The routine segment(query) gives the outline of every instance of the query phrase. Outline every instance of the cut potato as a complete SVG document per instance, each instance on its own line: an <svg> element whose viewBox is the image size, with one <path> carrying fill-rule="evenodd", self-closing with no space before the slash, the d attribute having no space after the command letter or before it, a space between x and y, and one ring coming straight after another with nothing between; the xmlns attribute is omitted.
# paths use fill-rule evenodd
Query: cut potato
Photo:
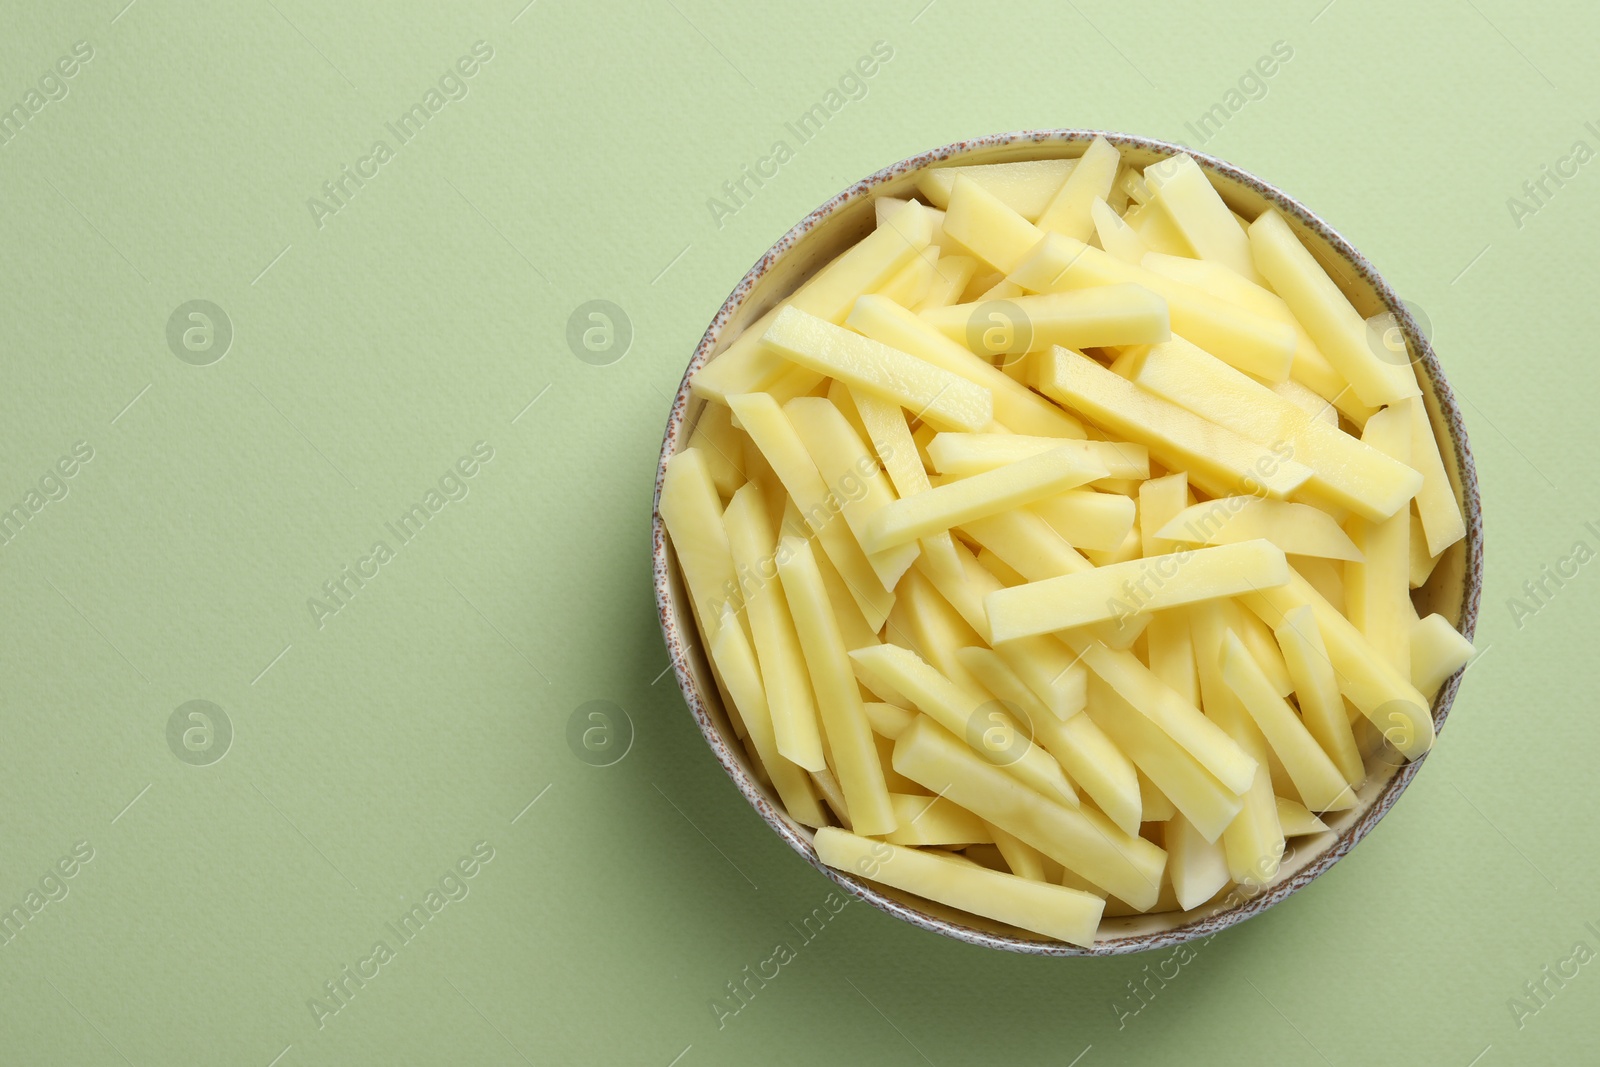
<svg viewBox="0 0 1600 1067"><path fill-rule="evenodd" d="M1276 800L1279 819L1285 837L1301 836L1328 831L1328 825L1303 805L1293 800L1277 796Z"/></svg>
<svg viewBox="0 0 1600 1067"><path fill-rule="evenodd" d="M1472 644L1464 637L1442 616L1434 613L1412 623L1410 646L1410 669L1412 681L1416 688L1430 697L1453 675L1467 664L1476 652Z"/></svg>
<svg viewBox="0 0 1600 1067"><path fill-rule="evenodd" d="M966 345L979 355L991 359L1061 346L1079 348L1153 343L1171 338L1166 300L1142 286L1128 284L1035 295L1014 295L996 307L987 300L928 310L921 317L950 339Z"/></svg>
<svg viewBox="0 0 1600 1067"><path fill-rule="evenodd" d="M1366 323L1276 210L1269 208L1251 224L1249 239L1257 268L1291 309L1324 354L1365 404L1377 407L1420 395L1420 388L1408 363L1385 361L1368 345Z"/></svg>
<svg viewBox="0 0 1600 1067"><path fill-rule="evenodd" d="M936 532L944 531L965 522L1029 504L1106 476L1105 467L1069 447L1062 447L972 477L955 480L915 496L892 502L875 513L866 525L865 545L876 553Z"/></svg>
<svg viewBox="0 0 1600 1067"><path fill-rule="evenodd" d="M944 234L963 248L1002 273L1009 274L1044 234L1039 229L977 183L966 177L958 177L953 185L944 223Z"/></svg>
<svg viewBox="0 0 1600 1067"><path fill-rule="evenodd" d="M1011 773L1021 782L1058 803L1077 806L1078 796L1058 764L1030 740L1030 732L1019 724L1009 708L985 693L960 687L909 649L887 644L850 652L856 675L870 688L883 680L906 697L912 705L957 737L961 737L988 762Z"/></svg>
<svg viewBox="0 0 1600 1067"><path fill-rule="evenodd" d="M929 718L921 718L895 742L894 767L904 775L1029 844L1098 887L1138 906L1150 907L1157 899L1166 854L1158 846L1122 831L1093 809L1068 807L1028 788L1014 777L987 761Z"/></svg>
<svg viewBox="0 0 1600 1067"><path fill-rule="evenodd" d="M1039 229L1086 241L1095 230L1095 221L1091 213L1092 205L1109 195L1120 164L1120 153L1102 137L1096 137L1060 186L1047 206L1037 215L1031 216L1025 211L1019 211L1026 217L1035 220Z"/></svg>
<svg viewBox="0 0 1600 1067"><path fill-rule="evenodd" d="M874 565L846 523L834 521L838 511L839 497L830 491L786 413L769 394L739 394L728 398L736 419L771 466L793 502L806 527L812 531L834 567L838 569L872 630L880 628L893 602L893 593L883 584Z"/></svg>
<svg viewBox="0 0 1600 1067"><path fill-rule="evenodd" d="M1181 551L1164 556L1141 558L994 592L985 601L995 640L1002 641L1123 618L1205 600L1235 596L1287 583L1290 571L1283 552L1268 542L1259 540L1236 544Z"/></svg>
<svg viewBox="0 0 1600 1067"><path fill-rule="evenodd" d="M1352 787L1359 786L1366 774L1338 687L1335 673L1313 611L1308 604L1289 610L1275 633L1295 691L1302 720L1312 735Z"/></svg>
<svg viewBox="0 0 1600 1067"><path fill-rule="evenodd" d="M897 829L884 837L885 841L902 845L929 846L964 845L993 842L993 837L987 824L947 799L933 796L890 793L890 799L899 822Z"/></svg>
<svg viewBox="0 0 1600 1067"><path fill-rule="evenodd" d="M777 572L778 537L761 496L760 487L750 483L738 491L723 516L738 577L738 594L751 631L778 752L786 759L813 773L826 768L817 710L798 637Z"/></svg>
<svg viewBox="0 0 1600 1067"><path fill-rule="evenodd" d="M1293 329L1285 323L1254 314L1216 298L1203 291L1115 258L1110 253L1053 233L1029 250L1008 277L1029 292L1047 293L1120 284L1135 284L1160 294L1168 303L1171 329L1229 360L1235 367L1269 381L1282 381L1290 374L1296 343Z"/></svg>
<svg viewBox="0 0 1600 1067"><path fill-rule="evenodd" d="M941 433L935 435L928 447L928 454L941 474L962 478L981 473L1054 449L1069 447L1083 457L1104 466L1109 478L1142 480L1150 477L1149 453L1145 446L1122 442L1102 441L1064 441L1059 438L1030 436L1019 434L981 434Z"/></svg>
<svg viewBox="0 0 1600 1067"><path fill-rule="evenodd" d="M778 314L763 336L767 344L800 364L905 407L920 417L941 422L954 429L984 430L993 419L993 400L981 387L919 359L791 307Z"/></svg>
<svg viewBox="0 0 1600 1067"><path fill-rule="evenodd" d="M1226 909L1283 878L1288 837L1323 850L1375 794L1387 764L1422 757L1435 739L1431 702L1475 653L1447 615L1418 613L1459 577L1465 523L1452 452L1427 378L1387 314L1363 320L1336 280L1343 263L1270 209L1244 218L1198 156L1140 157L1143 174L1098 136L1079 159L942 168L917 175L919 201L878 196L875 229L724 343L724 351L692 374L688 437L663 469L657 509L711 675L754 785L815 834L821 860L851 875L1040 936L1087 946L1123 917Z"/></svg>
<svg viewBox="0 0 1600 1067"><path fill-rule="evenodd" d="M796 537L784 537L777 569L792 612L818 705L831 762L856 832L871 835L890 833L898 824L889 797L866 715L837 622L809 543Z"/></svg>
<svg viewBox="0 0 1600 1067"><path fill-rule="evenodd" d="M1250 540L1266 540L1286 553L1343 560L1360 560L1361 554L1351 539L1327 513L1310 505L1262 499L1251 495L1219 498L1185 508L1158 530L1156 536L1165 540L1207 545L1233 544Z"/></svg>
<svg viewBox="0 0 1600 1067"><path fill-rule="evenodd" d="M709 652L728 688L729 694L741 709L750 739L785 808L797 821L812 827L827 826L827 821L818 804L817 795L806 772L782 755L776 744L773 720L768 712L767 687L742 628L729 620L719 630Z"/></svg>
<svg viewBox="0 0 1600 1067"><path fill-rule="evenodd" d="M843 321L857 297L879 287L925 249L932 240L931 220L923 206L909 202L881 226L814 275L785 304L768 312L690 379L695 394L724 402L728 395L765 389L790 366L764 342L765 330L785 308L793 308L835 323Z"/></svg>
<svg viewBox="0 0 1600 1067"><path fill-rule="evenodd" d="M1082 891L1016 877L926 851L878 841L833 828L824 828L816 834L815 846L822 863L967 912L981 915L1048 937L1085 947L1092 945L1104 907L1103 898Z"/></svg>
<svg viewBox="0 0 1600 1067"><path fill-rule="evenodd" d="M1216 424L1227 427L1259 445L1284 448L1295 460L1313 470L1305 490L1374 521L1392 516L1407 504L1421 483L1421 475L1405 464L1321 421L1182 337L1137 352L1129 363L1130 378L1141 387Z"/></svg>
<svg viewBox="0 0 1600 1067"><path fill-rule="evenodd" d="M1144 172L1146 184L1151 191L1153 204L1162 208L1198 258L1223 264L1249 282L1260 284L1262 280L1254 265L1248 238L1235 221L1228 208L1191 156L1180 154L1151 164Z"/></svg>
<svg viewBox="0 0 1600 1067"><path fill-rule="evenodd" d="M1035 383L1045 395L1084 412L1102 426L1123 437L1146 445L1152 455L1170 469L1185 470L1191 482L1218 496L1258 488L1274 498L1283 498L1310 479L1313 470L1289 457L1286 448L1276 453L1169 401L1142 390L1083 355L1057 348L1039 365Z"/></svg>
<svg viewBox="0 0 1600 1067"><path fill-rule="evenodd" d="M957 178L966 177L1028 220L1036 220L1052 201L1080 161L1069 159L1052 159L993 164L934 168L923 172L917 179L918 191L937 207L947 207Z"/></svg>

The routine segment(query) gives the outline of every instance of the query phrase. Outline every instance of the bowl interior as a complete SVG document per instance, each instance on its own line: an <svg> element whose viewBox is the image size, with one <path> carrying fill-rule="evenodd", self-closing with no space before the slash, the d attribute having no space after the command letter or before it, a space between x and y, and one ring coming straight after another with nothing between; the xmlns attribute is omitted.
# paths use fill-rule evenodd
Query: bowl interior
<svg viewBox="0 0 1600 1067"><path fill-rule="evenodd" d="M1217 898L1191 910L1105 919L1092 950L1057 943L822 866L811 845L812 831L788 818L769 786L756 773L732 729L720 693L702 651L680 575L657 514L654 540L657 594L663 628L687 702L717 756L744 795L789 844L851 894L915 924L965 941L1026 953L1050 955L1112 954L1164 947L1204 935L1258 913L1317 876L1352 847L1392 805L1422 763L1406 764L1381 750L1368 761L1369 774L1354 808L1325 818L1327 832L1291 840L1278 875L1267 886L1248 892L1225 889ZM1412 595L1421 615L1438 612L1470 638L1474 631L1481 583L1482 524L1471 455L1460 414L1429 344L1400 300L1358 252L1304 207L1256 178L1221 161L1190 151L1232 209L1249 220L1269 206L1277 207L1363 317L1390 311L1397 317L1418 367L1429 414L1451 481L1467 517L1468 537L1445 552L1427 584ZM914 195L916 176L929 166L1077 157L1085 150L1096 131L1052 131L1006 135L953 145L897 164L851 187L805 219L758 262L723 306L697 351L678 394L663 447L661 464L685 446L706 402L689 395L688 376L727 347L743 328L789 295L821 267L874 228L876 197ZM1103 133L1122 152L1124 160L1140 168L1186 148L1148 139ZM1432 707L1436 726L1442 726L1460 677L1443 686Z"/></svg>

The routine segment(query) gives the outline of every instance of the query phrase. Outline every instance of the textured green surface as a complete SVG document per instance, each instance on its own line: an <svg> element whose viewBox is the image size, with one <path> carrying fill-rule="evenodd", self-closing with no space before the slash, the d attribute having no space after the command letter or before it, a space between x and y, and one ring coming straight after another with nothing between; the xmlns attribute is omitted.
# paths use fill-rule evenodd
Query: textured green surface
<svg viewBox="0 0 1600 1067"><path fill-rule="evenodd" d="M1506 201L1581 140L1600 150L1592 7L1508 3L1257 2L1176 14L1154 3L978 8L948 0L757 11L729 0L315 4L308 1L7 3L0 33L0 107L16 102L82 40L94 54L0 151L0 289L5 338L0 507L54 495L1 550L0 906L49 900L0 949L0 1062L21 1064L750 1063L1551 1063L1593 1059L1600 965L1579 965L1600 947L1594 831L1596 581L1587 564L1535 604L1520 589L1584 544L1600 549L1592 289L1600 163L1589 163L1520 221ZM1489 570L1481 648L1439 747L1400 805L1353 855L1278 909L1196 948L1192 959L1032 960L960 946L852 904L831 917L827 884L772 836L716 767L675 692L650 600L648 518L653 468L671 395L704 324L749 264L794 221L858 176L936 144L999 130L1080 125L1177 138L1281 40L1294 54L1203 146L1296 194L1352 239L1427 316L1467 416L1487 501ZM625 708L637 736L613 766L587 766L568 743L569 720L590 700ZM191 299L222 307L234 333L224 359L197 367L168 348L168 316ZM620 305L633 333L623 359L597 367L568 349L567 317L586 300ZM407 144L387 129L480 40L493 53ZM786 129L879 42L893 54L806 144ZM706 201L780 141L793 157L719 225ZM307 201L383 139L393 155L320 226ZM794 957L719 1028L715 1000L784 942ZM320 623L307 603L346 566L377 572ZM348 968L378 969L335 1015L307 1006ZM408 944L389 926L442 883L451 896ZM385 527L441 485L440 509L408 544ZM168 721L190 700L214 702L232 728L224 755L221 717ZM59 482L46 475L80 440L93 457ZM818 906L830 920L804 938L795 928Z"/></svg>

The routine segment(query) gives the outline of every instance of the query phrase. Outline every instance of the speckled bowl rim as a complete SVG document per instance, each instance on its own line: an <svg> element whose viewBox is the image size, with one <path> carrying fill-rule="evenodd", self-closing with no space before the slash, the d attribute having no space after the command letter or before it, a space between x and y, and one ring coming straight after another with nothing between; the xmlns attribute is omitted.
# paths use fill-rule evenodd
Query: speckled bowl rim
<svg viewBox="0 0 1600 1067"><path fill-rule="evenodd" d="M902 160L849 186L804 218L761 257L730 294L710 324L687 367L671 411L658 464L653 505L652 549L655 595L662 628L679 686L700 730L732 782L773 830L809 863L851 895L913 925L970 944L1037 956L1108 956L1162 949L1207 936L1264 912L1325 872L1374 828L1424 765L1426 757L1403 766L1391 777L1366 812L1299 871L1240 902L1165 930L1106 937L1089 948L993 933L930 914L887 895L868 882L822 863L810 841L780 816L763 789L743 768L740 755L719 730L687 665L690 651L672 614L671 565L658 502L667 461L680 449L690 404L690 377L707 362L725 327L767 273L821 223L891 180L977 152L1010 145L1086 143L1101 135L1117 147L1171 155L1186 151L1205 167L1244 186L1319 236L1375 293L1400 324L1427 375L1453 443L1467 528L1460 630L1470 640L1475 632L1483 579L1482 509L1473 458L1461 412L1429 341L1405 305L1366 258L1318 215L1262 179L1222 160L1175 143L1107 131L1065 129L1003 133L954 143ZM1462 678L1460 671L1443 685L1432 706L1435 729L1441 731Z"/></svg>

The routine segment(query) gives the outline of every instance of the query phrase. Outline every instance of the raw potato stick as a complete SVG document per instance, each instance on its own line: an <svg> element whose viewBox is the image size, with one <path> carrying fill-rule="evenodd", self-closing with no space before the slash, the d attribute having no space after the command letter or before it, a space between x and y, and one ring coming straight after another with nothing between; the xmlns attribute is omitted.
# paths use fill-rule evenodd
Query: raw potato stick
<svg viewBox="0 0 1600 1067"><path fill-rule="evenodd" d="M1218 782L1191 756L1147 718L1141 715L1095 675L1091 675L1089 705L1085 711L1096 724L1177 809L1190 819L1208 840L1215 840L1234 820L1241 808L1241 798Z"/></svg>
<svg viewBox="0 0 1600 1067"><path fill-rule="evenodd" d="M1161 527L1156 536L1169 540L1211 545L1232 544L1255 539L1267 540L1288 554L1316 556L1342 560L1360 560L1361 554L1351 539L1327 513L1311 505L1244 496L1219 498L1186 508Z"/></svg>
<svg viewBox="0 0 1600 1067"><path fill-rule="evenodd" d="M1237 368L1275 383L1289 377L1296 345L1294 330L1284 322L1257 315L1203 291L1118 259L1105 251L1066 237L1051 233L1009 274L1009 279L1032 293L1047 293L1125 283L1138 284L1159 294L1167 301L1172 330L1229 360Z"/></svg>
<svg viewBox="0 0 1600 1067"><path fill-rule="evenodd" d="M720 623L721 608L736 587L733 559L721 518L722 506L703 451L689 447L669 460L663 478L659 509L678 560L703 637L715 634Z"/></svg>
<svg viewBox="0 0 1600 1067"><path fill-rule="evenodd" d="M1411 631L1410 668L1413 685L1431 698L1445 682L1471 660L1476 651L1471 643L1440 615L1435 613L1413 622Z"/></svg>
<svg viewBox="0 0 1600 1067"><path fill-rule="evenodd" d="M1125 442L1099 441L1065 441L1059 438L1006 433L960 433L947 432L936 434L928 446L929 455L942 475L965 478L1056 448L1067 447L1105 467L1108 478L1142 480L1150 477L1149 452L1144 446Z"/></svg>
<svg viewBox="0 0 1600 1067"><path fill-rule="evenodd" d="M893 594L878 577L872 563L846 523L838 520L830 500L830 491L787 415L771 396L761 393L735 395L728 399L735 416L779 478L803 520L847 584L851 594L873 630L880 629L893 603Z"/></svg>
<svg viewBox="0 0 1600 1067"><path fill-rule="evenodd" d="M781 755L776 745L771 715L755 657L740 626L731 623L720 628L710 650L732 698L739 707L751 741L785 809L794 819L808 826L819 827L827 824L810 781L802 769Z"/></svg>
<svg viewBox="0 0 1600 1067"><path fill-rule="evenodd" d="M1075 809L1053 801L1019 782L1000 768L994 767L930 719L921 718L895 742L894 766L898 771L1016 837L1101 888L1140 908L1152 906L1158 897L1165 852L1142 838L1125 834L1093 809Z"/></svg>
<svg viewBox="0 0 1600 1067"><path fill-rule="evenodd" d="M822 269L785 304L768 312L696 373L690 383L695 394L725 402L728 395L767 389L791 364L764 344L764 331L783 308L792 307L834 323L843 320L857 296L875 290L927 247L932 237L931 221L922 205L907 202L899 213Z"/></svg>
<svg viewBox="0 0 1600 1067"><path fill-rule="evenodd" d="M826 768L817 711L797 634L777 572L777 536L757 485L750 483L738 490L723 517L739 577L739 598L750 627L779 754L810 772Z"/></svg>
<svg viewBox="0 0 1600 1067"><path fill-rule="evenodd" d="M1352 516L1347 525L1360 550L1360 558L1345 563L1345 614L1375 648L1388 657L1397 670L1408 676L1410 671L1410 625L1415 613L1410 600L1410 509L1404 507L1391 516L1378 522ZM1410 457L1411 435L1410 413L1405 405L1383 409L1369 419L1363 433L1363 441L1397 461L1408 464Z"/></svg>
<svg viewBox="0 0 1600 1067"><path fill-rule="evenodd" d="M1047 294L1021 295L1010 298L1003 314L981 302L953 305L924 312L921 317L953 341L970 345L977 340L976 354L991 358L1005 354L1019 355L1059 345L1075 348L1115 346L1154 343L1171 338L1166 300L1140 285L1124 284ZM985 311L994 311L993 320L984 318ZM996 328L984 329L984 324L991 321Z"/></svg>
<svg viewBox="0 0 1600 1067"><path fill-rule="evenodd" d="M1009 431L1040 436L1082 439L1087 435L1080 421L973 353L963 345L950 340L913 313L880 296L864 296L857 301L845 324L867 337L912 355L990 392L996 423Z"/></svg>
<svg viewBox="0 0 1600 1067"><path fill-rule="evenodd" d="M1185 240L1200 258L1224 265L1248 281L1259 285L1262 280L1253 263L1248 237L1239 227L1227 206L1193 158L1184 153L1150 165L1144 172L1147 187L1151 190L1153 203L1164 209Z"/></svg>
<svg viewBox="0 0 1600 1067"><path fill-rule="evenodd" d="M912 651L895 645L886 644L849 653L857 675L870 689L878 681L885 681L904 694L910 703L955 736L963 738L985 761L1006 771L1036 791L1058 803L1076 806L1079 798L1061 770L1044 749L1034 745L1006 709L983 693L962 689Z"/></svg>
<svg viewBox="0 0 1600 1067"><path fill-rule="evenodd" d="M791 400L783 407L858 543L871 516L896 499L889 482L878 463L834 404L826 398L806 396ZM885 589L892 590L914 561L921 549L915 544L906 544L883 553L868 555L868 560Z"/></svg>
<svg viewBox="0 0 1600 1067"><path fill-rule="evenodd" d="M1224 681L1254 720L1285 769L1307 807L1316 811L1340 810L1353 806L1356 799L1344 777L1324 752L1291 707L1276 691L1236 634L1230 630L1225 636L1222 654L1222 669Z"/></svg>
<svg viewBox="0 0 1600 1067"><path fill-rule="evenodd" d="M1256 491L1280 500L1310 479L1313 470L1294 460L1288 445L1274 451L1195 414L1185 408L1143 390L1081 354L1058 348L1045 355L1035 369L1035 384L1047 396L1081 412L1105 429L1148 446L1151 456L1170 469L1187 471L1190 482L1216 495Z"/></svg>
<svg viewBox="0 0 1600 1067"><path fill-rule="evenodd" d="M1240 885L1261 885L1271 880L1279 868L1285 845L1270 778L1269 751L1260 732L1222 678L1221 653L1225 631L1223 604L1214 603L1199 606L1189 612L1205 713L1257 762L1256 776L1244 797L1240 813L1228 824L1221 838L1231 878Z"/></svg>
<svg viewBox="0 0 1600 1067"><path fill-rule="evenodd" d="M862 837L827 826L816 833L815 844L820 860L830 866L953 907L1086 948L1093 944L1104 907L1104 899L1089 893L1041 882L1033 882L944 856Z"/></svg>
<svg viewBox="0 0 1600 1067"><path fill-rule="evenodd" d="M975 431L985 429L993 419L993 402L986 389L923 360L791 307L783 310L762 335L767 344L809 369L871 392L951 428Z"/></svg>
<svg viewBox="0 0 1600 1067"><path fill-rule="evenodd" d="M1095 221L1091 214L1091 206L1109 196L1120 162L1120 153L1102 137L1096 136L1050 202L1036 218L1039 229L1086 241L1095 230Z"/></svg>
<svg viewBox="0 0 1600 1067"><path fill-rule="evenodd" d="M1308 605L1289 610L1275 633L1291 678L1304 724L1352 787L1359 787L1365 777L1365 770L1338 687L1336 676L1313 611Z"/></svg>
<svg viewBox="0 0 1600 1067"><path fill-rule="evenodd" d="M957 177L965 177L976 183L1016 212L1031 220L1037 218L1078 165L1078 161L1069 158L933 168L923 172L917 179L918 191L939 209L947 206Z"/></svg>
<svg viewBox="0 0 1600 1067"><path fill-rule="evenodd" d="M809 542L787 536L780 547L779 574L790 605L821 716L825 738L854 829L858 833L875 835L893 832L897 824L865 712L839 629Z"/></svg>
<svg viewBox="0 0 1600 1067"><path fill-rule="evenodd" d="M1269 208L1250 225L1249 240L1256 267L1288 305L1320 349L1364 403L1375 407L1398 402L1421 393L1409 364L1383 361L1367 342L1366 323L1276 210Z"/></svg>
<svg viewBox="0 0 1600 1067"><path fill-rule="evenodd" d="M1415 496L1416 509L1426 537L1427 555L1434 560L1449 547L1465 537L1466 529L1459 505L1445 469L1439 447L1422 398L1417 397L1405 402L1409 409L1411 428L1410 463L1422 474L1422 482Z"/></svg>
<svg viewBox="0 0 1600 1067"><path fill-rule="evenodd" d="M985 605L996 641L1064 630L1201 601L1229 597L1286 583L1290 572L1284 553L1268 541L1256 540L1132 560L994 592L986 598Z"/></svg>
<svg viewBox="0 0 1600 1067"><path fill-rule="evenodd" d="M879 552L984 516L1015 508L1085 484L1106 475L1105 467L1064 447L978 475L949 482L918 495L893 502L875 513L865 527L866 548Z"/></svg>
<svg viewBox="0 0 1600 1067"><path fill-rule="evenodd" d="M1265 447L1287 446L1290 456L1314 472L1304 488L1372 520L1387 518L1404 508L1421 483L1421 475L1404 463L1320 421L1196 345L1179 337L1139 353L1129 364L1130 378L1141 387Z"/></svg>
<svg viewBox="0 0 1600 1067"><path fill-rule="evenodd" d="M1415 759L1430 749L1435 735L1427 699L1376 650L1347 618L1337 611L1292 568L1288 584L1241 597L1240 601L1271 627L1281 623L1289 611L1304 604L1311 607L1321 631L1343 695L1365 715L1392 746L1408 759Z"/></svg>

